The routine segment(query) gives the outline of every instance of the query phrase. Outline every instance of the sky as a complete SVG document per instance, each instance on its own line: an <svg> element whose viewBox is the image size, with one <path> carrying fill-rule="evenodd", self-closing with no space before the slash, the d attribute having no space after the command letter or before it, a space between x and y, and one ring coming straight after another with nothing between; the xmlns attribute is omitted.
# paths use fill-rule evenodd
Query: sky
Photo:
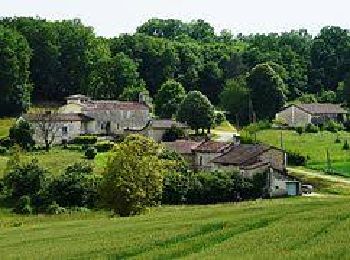
<svg viewBox="0 0 350 260"><path fill-rule="evenodd" d="M38 16L51 20L80 18L84 24L94 27L97 35L101 36L112 37L122 33L133 33L139 25L151 18L167 18L180 19L184 21L190 21L196 19L204 19L213 25L218 33L224 29L231 30L233 34L241 33L246 34L290 31L292 29L306 28L311 33L316 35L323 26L330 25L336 25L350 29L350 0L344 0L238 0L167 0L81 0L0 0L0 16Z"/></svg>

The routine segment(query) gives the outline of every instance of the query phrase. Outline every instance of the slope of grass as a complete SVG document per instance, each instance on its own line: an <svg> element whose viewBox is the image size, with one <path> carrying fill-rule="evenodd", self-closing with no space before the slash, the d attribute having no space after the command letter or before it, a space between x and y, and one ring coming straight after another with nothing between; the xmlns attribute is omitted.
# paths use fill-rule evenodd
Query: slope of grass
<svg viewBox="0 0 350 260"><path fill-rule="evenodd" d="M281 147L281 131L282 135L283 145L286 150L296 152L309 157L308 167L319 170L324 170L327 165L327 149L328 149L332 163L332 167L334 171L342 175L350 177L350 150L343 150L343 144L345 140L350 141L350 133L345 132L333 133L326 131L313 134L306 133L301 135L297 134L295 131L287 130L282 131L278 130L264 130L257 133L257 140L273 145L277 147ZM337 136L338 136L342 143L335 143Z"/></svg>
<svg viewBox="0 0 350 260"><path fill-rule="evenodd" d="M0 118L0 138L8 136L10 127L12 126L15 121L15 119L13 118Z"/></svg>
<svg viewBox="0 0 350 260"><path fill-rule="evenodd" d="M67 166L75 163L85 161L95 166L95 170L98 174L102 172L107 160L106 154L102 153L97 155L95 161L85 160L83 152L79 151L69 150L63 149L59 147L55 147L48 152L43 151L39 152L32 152L24 153L21 157L22 162L29 161L33 159L37 159L41 165L45 168L49 170L52 175L56 175L61 174L63 170L65 170ZM8 156L0 156L0 177L3 175L7 160L8 160Z"/></svg>
<svg viewBox="0 0 350 260"><path fill-rule="evenodd" d="M107 213L101 212L55 216L15 216L6 211L0 211L0 250L2 259L13 258L25 259L32 258L40 259L55 258L103 258L124 259L130 257L141 259L166 259L183 257L190 259L211 259L216 258L239 259L322 259L329 258L342 259L350 254L348 243L348 233L350 229L350 198L325 198L299 198L261 201L222 205L183 207L166 207L154 209L148 214L131 218L110 218Z"/></svg>

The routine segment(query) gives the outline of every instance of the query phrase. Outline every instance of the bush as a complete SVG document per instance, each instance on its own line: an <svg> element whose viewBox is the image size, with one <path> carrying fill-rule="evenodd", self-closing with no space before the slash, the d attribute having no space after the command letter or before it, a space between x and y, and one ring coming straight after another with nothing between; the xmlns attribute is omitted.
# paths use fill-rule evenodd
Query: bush
<svg viewBox="0 0 350 260"><path fill-rule="evenodd" d="M83 144L90 145L95 144L97 141L97 137L95 136L85 135L87 136L80 136L76 137L73 141L74 144L76 144L85 145Z"/></svg>
<svg viewBox="0 0 350 260"><path fill-rule="evenodd" d="M95 146L95 147L97 151L97 152L101 153L102 152L107 152L111 150L114 146L114 143L109 141L104 141L102 142L98 142Z"/></svg>
<svg viewBox="0 0 350 260"><path fill-rule="evenodd" d="M341 143L341 141L338 135L336 139L335 138L335 143Z"/></svg>
<svg viewBox="0 0 350 260"><path fill-rule="evenodd" d="M180 139L184 138L185 134L184 130L173 125L170 129L167 129L164 133L162 137L162 141L165 142L173 142L179 139Z"/></svg>
<svg viewBox="0 0 350 260"><path fill-rule="evenodd" d="M343 125L339 124L332 120L329 120L325 123L324 128L324 129L333 133L337 133L335 132L340 131L344 129Z"/></svg>
<svg viewBox="0 0 350 260"><path fill-rule="evenodd" d="M21 148L26 150L30 150L35 144L33 137L34 132L28 122L22 118L19 118L11 128L10 127L9 133L9 137L12 142L18 144Z"/></svg>
<svg viewBox="0 0 350 260"><path fill-rule="evenodd" d="M3 137L5 138L0 138L0 146L4 147L8 149L10 149L13 145L14 144L12 140L8 137Z"/></svg>
<svg viewBox="0 0 350 260"><path fill-rule="evenodd" d="M302 135L304 131L304 128L300 126L299 126L295 128L295 131L300 135Z"/></svg>
<svg viewBox="0 0 350 260"><path fill-rule="evenodd" d="M346 139L343 146L343 150L349 150L350 148L349 144L348 143Z"/></svg>
<svg viewBox="0 0 350 260"><path fill-rule="evenodd" d="M0 155L3 155L7 153L8 151L6 147L0 146Z"/></svg>
<svg viewBox="0 0 350 260"><path fill-rule="evenodd" d="M350 131L350 120L346 120L343 124L344 128L346 131Z"/></svg>
<svg viewBox="0 0 350 260"><path fill-rule="evenodd" d="M176 172L172 172L165 175L162 202L168 204L179 204L183 203L192 204L210 204L214 203L238 201L243 199L256 198L263 196L265 185L266 187L266 176L259 178L257 177L252 180L243 179L237 172L227 172L216 171L212 172L201 172L197 173L187 172L182 173Z"/></svg>
<svg viewBox="0 0 350 260"><path fill-rule="evenodd" d="M40 167L37 160L32 160L31 162L22 164L17 164L13 165L9 171L5 174L4 178L4 182L5 188L9 191L9 195L12 199L17 200L21 197L26 195L29 196L32 201L37 201L42 192L45 190L47 183L46 170Z"/></svg>
<svg viewBox="0 0 350 260"><path fill-rule="evenodd" d="M288 165L295 166L305 166L307 163L308 157L302 155L296 152L287 151L287 159Z"/></svg>
<svg viewBox="0 0 350 260"><path fill-rule="evenodd" d="M89 160L93 160L97 154L97 152L95 148L93 147L88 147L85 152L85 158Z"/></svg>
<svg viewBox="0 0 350 260"><path fill-rule="evenodd" d="M318 133L319 129L317 126L310 123L306 125L305 130L306 133Z"/></svg>
<svg viewBox="0 0 350 260"><path fill-rule="evenodd" d="M28 214L32 214L33 210L31 204L31 200L30 196L24 195L25 196L21 196L18 201L14 210L15 213L19 214L23 214L27 215Z"/></svg>
<svg viewBox="0 0 350 260"><path fill-rule="evenodd" d="M217 126L221 125L225 120L226 122L226 117L224 113L220 112L219 112L215 114L214 123Z"/></svg>
<svg viewBox="0 0 350 260"><path fill-rule="evenodd" d="M51 200L57 202L60 206L65 207L92 207L96 205L98 198L98 186L101 180L101 176L93 174L93 170L91 166L87 164L81 163L77 163L68 167L63 174L52 181L49 187L49 193Z"/></svg>
<svg viewBox="0 0 350 260"><path fill-rule="evenodd" d="M54 215L62 214L66 212L66 209L62 207L59 206L56 202L52 202L47 208L46 213Z"/></svg>

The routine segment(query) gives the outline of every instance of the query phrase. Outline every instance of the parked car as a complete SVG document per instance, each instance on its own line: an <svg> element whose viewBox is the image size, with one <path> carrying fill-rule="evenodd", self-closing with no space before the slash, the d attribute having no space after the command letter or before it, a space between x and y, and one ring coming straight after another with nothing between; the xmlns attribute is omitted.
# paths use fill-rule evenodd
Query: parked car
<svg viewBox="0 0 350 260"><path fill-rule="evenodd" d="M311 185L302 185L301 187L303 195L304 194L311 194L313 190L313 186Z"/></svg>

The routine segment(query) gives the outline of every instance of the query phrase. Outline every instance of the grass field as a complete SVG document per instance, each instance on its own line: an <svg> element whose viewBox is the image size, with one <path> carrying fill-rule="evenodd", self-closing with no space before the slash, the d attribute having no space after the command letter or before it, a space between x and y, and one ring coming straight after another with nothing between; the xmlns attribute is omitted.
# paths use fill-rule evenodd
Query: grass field
<svg viewBox="0 0 350 260"><path fill-rule="evenodd" d="M0 120L0 138L8 136L10 127L12 126L15 121L15 119L11 118L3 118L1 119Z"/></svg>
<svg viewBox="0 0 350 260"><path fill-rule="evenodd" d="M350 199L345 197L329 197L319 198L312 197L249 202L222 205L182 207L166 207L154 209L148 214L131 218L110 218L107 213L100 212L92 213L78 213L71 215L47 216L15 216L5 211L0 212L0 254L2 259L13 258L23 259L72 258L103 258L124 259L130 257L141 259L167 259L183 257L189 259L211 259L215 258L236 259L329 259L343 259L350 255L349 239L350 223Z"/></svg>
<svg viewBox="0 0 350 260"><path fill-rule="evenodd" d="M300 153L300 154L311 157L308 163L309 168L320 170L324 170L327 166L327 150L328 148L332 164L332 169L338 173L347 177L350 177L350 151L342 149L344 141L347 140L350 142L350 133L344 132L340 132L337 134L326 131L315 134L309 134L307 133L300 135L294 131L288 130L284 130L282 133L283 145L286 150ZM281 147L281 130L264 130L257 133L257 139L265 143L273 145L277 147ZM335 141L338 135L342 143L335 144Z"/></svg>
<svg viewBox="0 0 350 260"><path fill-rule="evenodd" d="M105 153L101 153L97 155L94 161L85 160L84 153L80 151L68 150L56 147L55 147L48 152L48 153L44 151L40 152L29 152L21 155L21 161L29 161L33 159L37 159L39 161L40 165L49 170L52 175L56 175L61 174L64 169L69 165L79 162L85 161L91 163L95 168L95 172L100 173L102 172L107 160L107 157ZM3 174L8 160L8 156L0 156L0 178Z"/></svg>

